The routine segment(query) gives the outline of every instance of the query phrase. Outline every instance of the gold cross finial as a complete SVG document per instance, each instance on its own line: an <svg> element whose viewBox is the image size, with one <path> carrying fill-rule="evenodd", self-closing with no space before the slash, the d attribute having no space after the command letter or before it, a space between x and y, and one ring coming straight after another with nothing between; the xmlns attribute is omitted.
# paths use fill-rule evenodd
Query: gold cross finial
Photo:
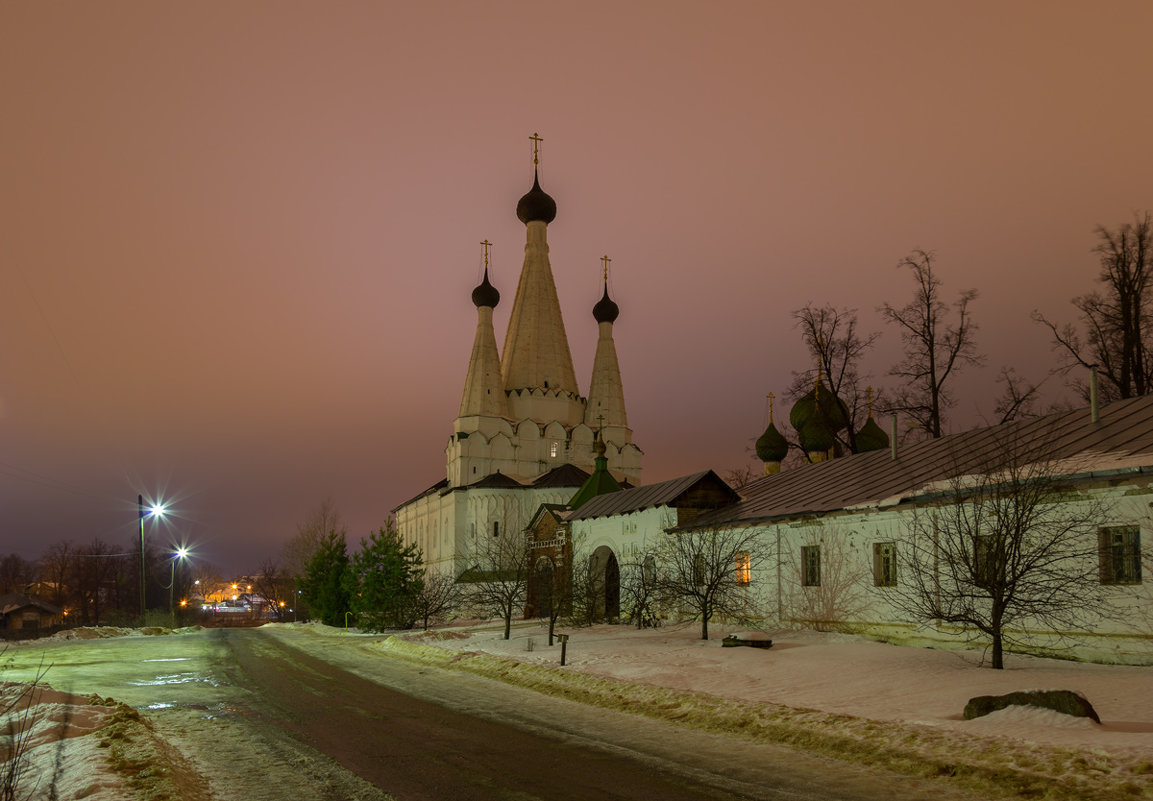
<svg viewBox="0 0 1153 801"><path fill-rule="evenodd" d="M603 427L603 421L604 417L603 414L598 414L597 418L598 422L598 430L602 429Z"/></svg>
<svg viewBox="0 0 1153 801"><path fill-rule="evenodd" d="M486 271L489 264L489 249L491 246L493 244L486 239L480 243L483 247L484 264Z"/></svg>
<svg viewBox="0 0 1153 801"><path fill-rule="evenodd" d="M608 276L609 264L612 260L611 258L605 255L600 258L603 264L604 279L607 283Z"/></svg>
<svg viewBox="0 0 1153 801"><path fill-rule="evenodd" d="M871 385L867 387L867 399L868 417L872 418L873 414L873 395L874 391Z"/></svg>
<svg viewBox="0 0 1153 801"><path fill-rule="evenodd" d="M770 423L773 423L774 405L775 393L769 392L766 396L769 402L769 413Z"/></svg>
<svg viewBox="0 0 1153 801"><path fill-rule="evenodd" d="M534 168L538 166L539 162L539 157L540 143L544 140L535 132L530 138L533 143L533 160Z"/></svg>

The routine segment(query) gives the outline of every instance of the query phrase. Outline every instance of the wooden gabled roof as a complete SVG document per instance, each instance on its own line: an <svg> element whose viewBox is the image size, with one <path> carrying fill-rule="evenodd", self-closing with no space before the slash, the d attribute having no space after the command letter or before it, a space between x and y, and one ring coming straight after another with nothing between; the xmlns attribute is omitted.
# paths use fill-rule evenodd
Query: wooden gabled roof
<svg viewBox="0 0 1153 801"><path fill-rule="evenodd" d="M1111 403L1100 410L1099 421L1094 424L1086 408L964 432L900 447L895 460L888 448L794 468L755 481L741 488L741 502L697 517L693 526L743 524L838 511L890 507L930 492L940 491L951 478L988 472L1009 449L1041 461L1056 475L1072 477L1121 472L1153 472L1153 395Z"/></svg>
<svg viewBox="0 0 1153 801"><path fill-rule="evenodd" d="M703 488L710 490L712 495L734 503L740 496L711 470L707 470L686 476L597 496L588 500L567 519L574 520L587 519L629 513L659 506L671 506L690 505L697 507L697 503L686 500L697 490ZM708 507L723 505L713 502Z"/></svg>

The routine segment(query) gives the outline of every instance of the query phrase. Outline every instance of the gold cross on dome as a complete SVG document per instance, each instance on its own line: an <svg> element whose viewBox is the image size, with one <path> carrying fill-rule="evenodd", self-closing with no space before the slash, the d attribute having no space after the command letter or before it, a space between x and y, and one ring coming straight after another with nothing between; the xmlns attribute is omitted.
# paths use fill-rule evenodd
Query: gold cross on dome
<svg viewBox="0 0 1153 801"><path fill-rule="evenodd" d="M486 239L480 243L483 247L484 265L487 270L489 263L489 249L491 246L493 244Z"/></svg>
<svg viewBox="0 0 1153 801"><path fill-rule="evenodd" d="M774 392L769 392L766 396L769 402L769 414L770 422L773 422L773 404L775 397Z"/></svg>
<svg viewBox="0 0 1153 801"><path fill-rule="evenodd" d="M538 166L539 162L540 143L544 140L535 132L530 138L533 143L533 161L534 167Z"/></svg>
<svg viewBox="0 0 1153 801"><path fill-rule="evenodd" d="M601 257L601 260L603 264L604 279L607 283L608 276L609 264L612 260L612 259L606 255Z"/></svg>

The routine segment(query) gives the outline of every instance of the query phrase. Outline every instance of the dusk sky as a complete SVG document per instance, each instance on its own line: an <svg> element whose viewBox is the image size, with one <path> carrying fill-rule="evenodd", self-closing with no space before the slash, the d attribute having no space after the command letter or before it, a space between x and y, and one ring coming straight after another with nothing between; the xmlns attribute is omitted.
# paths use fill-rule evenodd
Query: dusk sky
<svg viewBox="0 0 1153 801"><path fill-rule="evenodd" d="M138 493L170 499L179 515L155 536L191 540L198 556L227 572L255 570L327 496L337 503L353 544L383 523L392 508L445 476L444 447L458 409L477 317L469 295L481 276L481 239L493 241L492 280L504 297L494 316L502 344L526 239L514 206L532 184L530 134L542 135L541 185L558 202L549 252L581 390L587 393L597 329L590 310L600 296L601 255L612 257L612 291L622 313L614 329L634 441L645 451L645 483L711 467L721 473L750 461L749 444L765 428L765 393L782 393L807 360L791 312L809 302L859 308L863 328L884 333L866 366L879 387L901 348L875 310L880 303L905 304L914 284L896 263L916 247L934 251L947 296L975 287L979 346L989 361L959 378L951 431L990 418L1002 364L1038 381L1056 361L1045 331L1028 319L1033 308L1071 321L1070 298L1095 288L1094 226L1116 226L1153 207L1153 2L828 3L728 2L277 2L0 4L0 546L33 559L54 541L132 543Z"/></svg>

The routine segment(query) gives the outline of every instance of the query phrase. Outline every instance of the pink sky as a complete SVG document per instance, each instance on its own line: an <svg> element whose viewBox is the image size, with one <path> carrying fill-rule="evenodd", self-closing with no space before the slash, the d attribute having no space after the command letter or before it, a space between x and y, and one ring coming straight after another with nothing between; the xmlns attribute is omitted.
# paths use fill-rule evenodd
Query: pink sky
<svg viewBox="0 0 1153 801"><path fill-rule="evenodd" d="M127 542L134 534L137 492L177 497L182 518L169 533L196 541L202 557L230 571L255 569L327 495L336 500L354 541L380 525L392 507L444 476L444 445L459 403L476 318L469 295L479 278L480 240L494 241L493 280L505 299L495 313L502 342L525 244L514 204L531 185L530 133L544 136L541 184L558 202L550 253L578 376L586 393L595 341L601 254L612 256L617 342L634 439L645 452L645 481L746 463L748 446L765 426L765 393L782 391L807 360L789 313L809 302L859 307L865 328L881 328L875 307L906 302L913 284L894 265L914 247L935 250L948 294L971 287L987 367L963 374L951 428L971 427L992 413L995 374L1006 363L1037 380L1053 362L1045 332L1028 320L1035 307L1068 320L1070 298L1094 288L1093 227L1114 226L1153 206L1150 3L579 3L195 3L106 2L98 4L6 3L0 10L0 549L35 557L52 540ZM868 367L881 387L900 343L887 329Z"/></svg>

